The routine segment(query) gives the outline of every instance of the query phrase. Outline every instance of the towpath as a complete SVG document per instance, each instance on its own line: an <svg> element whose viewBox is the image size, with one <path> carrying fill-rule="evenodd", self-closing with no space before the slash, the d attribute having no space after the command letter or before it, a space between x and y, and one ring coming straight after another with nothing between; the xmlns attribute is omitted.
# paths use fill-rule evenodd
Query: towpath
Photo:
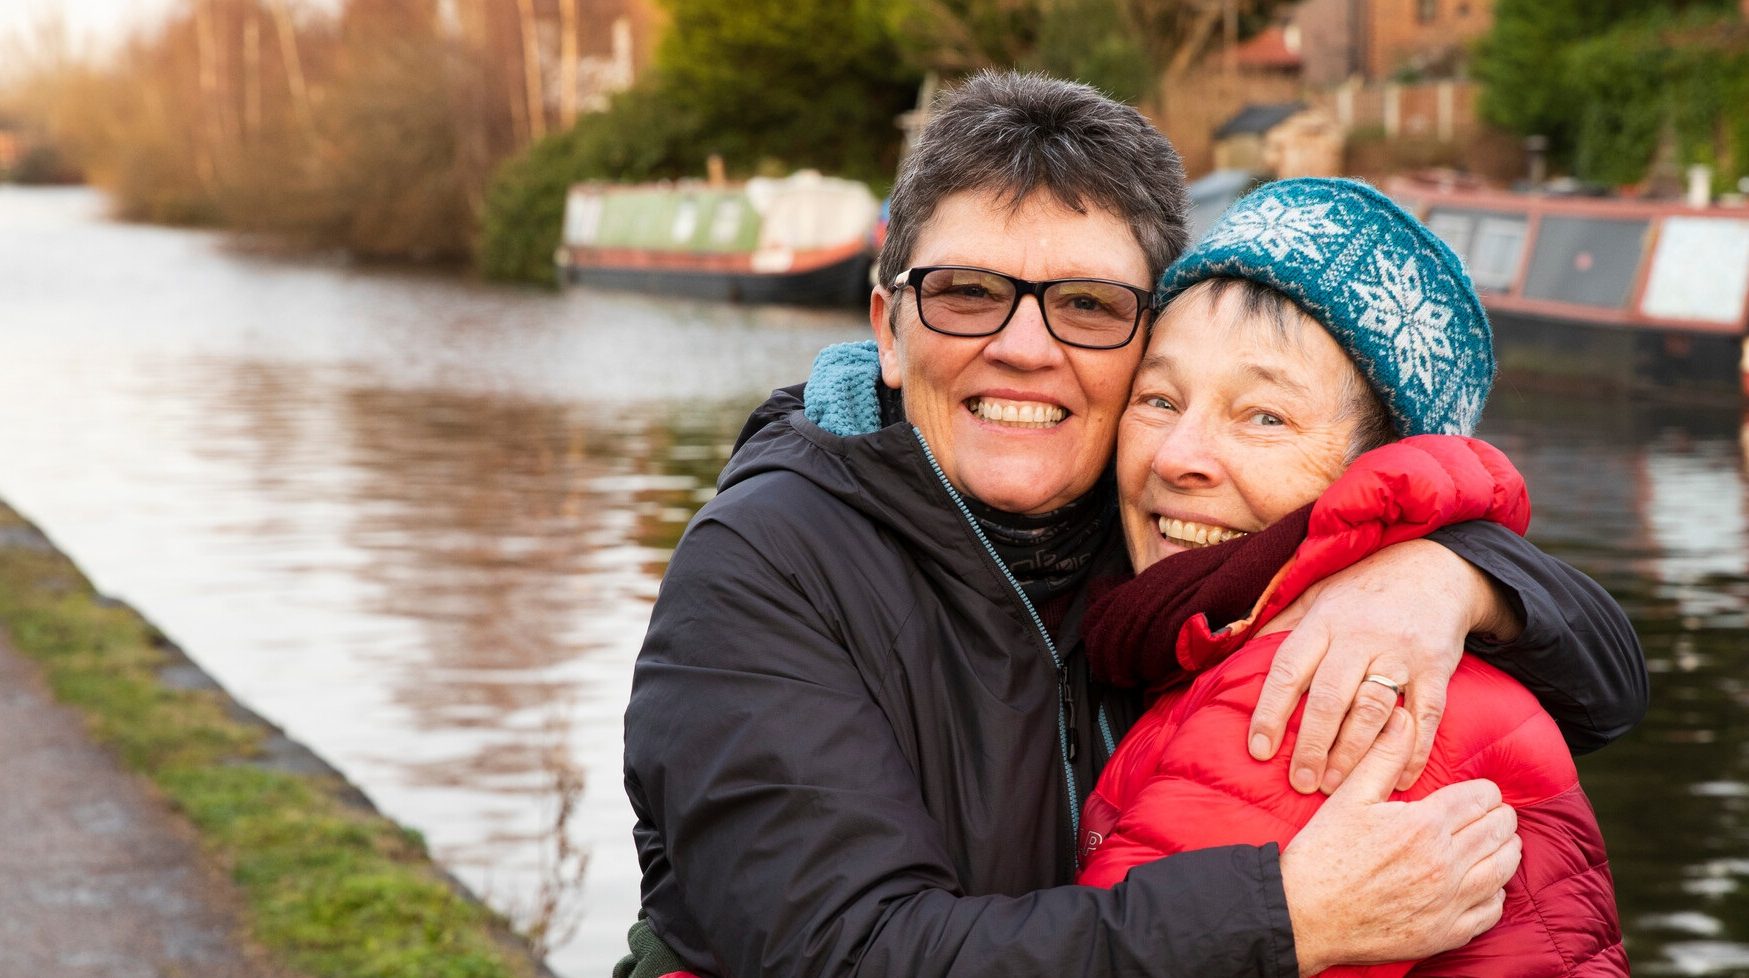
<svg viewBox="0 0 1749 978"><path fill-rule="evenodd" d="M274 974L245 945L236 909L242 902L229 881L203 858L191 831L144 781L123 770L116 759L93 743L74 713L54 701L35 665L0 639L0 978L239 978Z"/></svg>

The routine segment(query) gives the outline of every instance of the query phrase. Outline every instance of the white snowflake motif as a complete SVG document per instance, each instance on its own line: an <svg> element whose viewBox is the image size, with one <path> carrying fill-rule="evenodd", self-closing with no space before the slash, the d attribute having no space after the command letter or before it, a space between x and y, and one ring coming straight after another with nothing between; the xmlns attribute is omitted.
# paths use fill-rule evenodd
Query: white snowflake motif
<svg viewBox="0 0 1749 978"><path fill-rule="evenodd" d="M1325 258L1320 244L1331 237L1346 235L1347 229L1328 218L1331 203L1296 206L1289 206L1274 198L1269 198L1252 207L1230 214L1210 237L1208 243L1211 247L1230 247L1236 245L1248 245L1265 250L1275 261L1282 261L1296 251L1314 261L1321 262Z"/></svg>
<svg viewBox="0 0 1749 978"><path fill-rule="evenodd" d="M1456 404L1452 407L1452 418L1445 427L1444 434L1468 435L1473 433L1480 419L1483 408L1483 391L1478 387L1470 386L1458 395Z"/></svg>
<svg viewBox="0 0 1749 978"><path fill-rule="evenodd" d="M1427 390L1433 389L1435 361L1452 364L1455 356L1445 328L1453 316L1452 309L1425 296L1421 272L1412 255L1399 267L1382 254L1376 257L1379 285L1353 281L1352 286L1361 296L1366 307L1361 319L1361 327L1391 339L1399 377L1414 377Z"/></svg>

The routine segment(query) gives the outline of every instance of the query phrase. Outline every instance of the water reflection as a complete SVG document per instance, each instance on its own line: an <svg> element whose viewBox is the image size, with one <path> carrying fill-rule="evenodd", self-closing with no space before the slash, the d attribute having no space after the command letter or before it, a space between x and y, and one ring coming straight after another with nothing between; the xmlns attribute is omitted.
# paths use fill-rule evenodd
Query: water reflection
<svg viewBox="0 0 1749 978"><path fill-rule="evenodd" d="M583 929L553 960L562 974L605 974L636 906L637 872L619 774L620 728L632 661L667 557L691 513L706 499L746 412L770 386L798 379L817 346L865 330L853 315L676 304L633 296L523 294L440 279L229 255L211 235L101 224L91 195L0 191L0 494L40 522L102 586L143 608L235 693L333 761L390 813L424 831L440 859L503 908L528 907L555 865L551 826L565 764L584 778L570 837L589 858L577 902ZM1635 616L1655 672L1653 712L1641 730L1580 765L1609 842L1636 974L1749 974L1749 431L1738 412L1541 396L1502 385L1484 428L1526 471L1536 504L1532 537L1601 579Z"/></svg>
<svg viewBox="0 0 1749 978"><path fill-rule="evenodd" d="M1652 975L1740 974L1749 971L1749 662L1749 495L1744 474L1749 427L1741 413L1607 401L1562 405L1552 398L1510 392L1496 400L1483 432L1509 451L1528 475L1536 507L1531 536L1601 579L1628 609L1644 642L1653 676L1653 703L1647 721L1623 741L1579 764L1606 835L1634 973Z"/></svg>

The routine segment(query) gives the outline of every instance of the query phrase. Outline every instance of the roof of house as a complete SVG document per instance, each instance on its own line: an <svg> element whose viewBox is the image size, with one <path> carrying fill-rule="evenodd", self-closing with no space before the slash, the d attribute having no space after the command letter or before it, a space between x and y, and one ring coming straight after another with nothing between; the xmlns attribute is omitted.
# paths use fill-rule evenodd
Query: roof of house
<svg viewBox="0 0 1749 978"><path fill-rule="evenodd" d="M1297 102L1248 105L1215 131L1214 139L1223 139L1237 135L1259 135L1267 132L1284 121L1306 109L1305 103Z"/></svg>
<svg viewBox="0 0 1749 978"><path fill-rule="evenodd" d="M1301 68L1302 56L1288 44L1287 30L1280 24L1273 24L1236 47L1233 51L1234 60L1240 67L1260 69L1287 70Z"/></svg>

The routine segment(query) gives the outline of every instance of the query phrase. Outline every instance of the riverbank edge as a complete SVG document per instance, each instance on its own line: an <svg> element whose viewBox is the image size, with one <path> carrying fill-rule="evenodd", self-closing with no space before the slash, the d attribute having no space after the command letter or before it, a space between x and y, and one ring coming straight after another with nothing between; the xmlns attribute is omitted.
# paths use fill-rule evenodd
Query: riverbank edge
<svg viewBox="0 0 1749 978"><path fill-rule="evenodd" d="M208 856L235 882L245 898L248 934L275 967L315 978L553 978L525 938L432 860L421 836L380 813L366 795L320 757L239 702L147 619L128 605L99 593L73 561L35 525L0 500L0 625L16 649L38 664L56 698L80 713L92 738L153 785L172 810L191 824Z"/></svg>

